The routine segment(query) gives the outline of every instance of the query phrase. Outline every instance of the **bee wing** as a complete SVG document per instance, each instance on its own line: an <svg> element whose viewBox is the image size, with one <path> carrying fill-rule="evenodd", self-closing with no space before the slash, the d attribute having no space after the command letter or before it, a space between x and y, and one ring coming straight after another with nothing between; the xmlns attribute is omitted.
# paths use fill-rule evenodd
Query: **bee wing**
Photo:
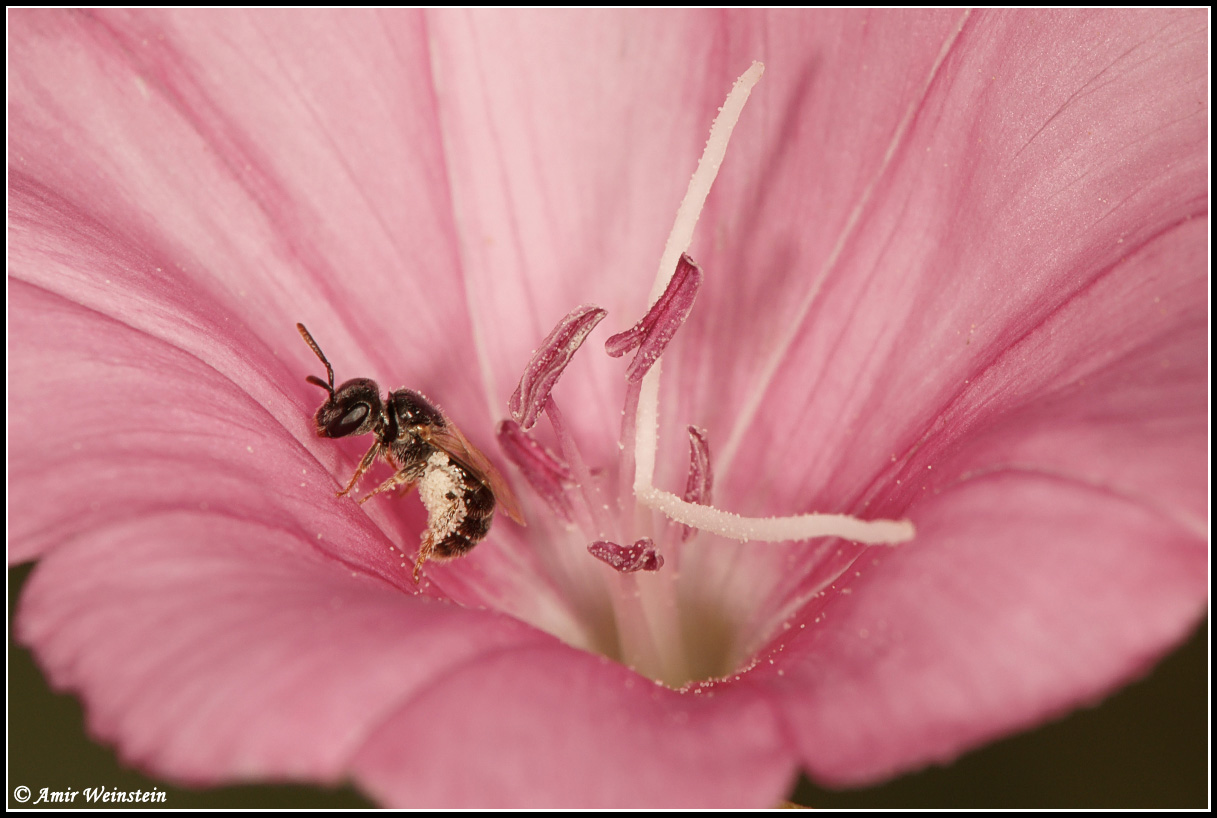
<svg viewBox="0 0 1217 818"><path fill-rule="evenodd" d="M488 486L509 517L520 525L526 525L518 501L507 482L484 454L468 441L456 426L449 421L443 426L423 426L419 431L422 438L432 445L440 449L457 460Z"/></svg>

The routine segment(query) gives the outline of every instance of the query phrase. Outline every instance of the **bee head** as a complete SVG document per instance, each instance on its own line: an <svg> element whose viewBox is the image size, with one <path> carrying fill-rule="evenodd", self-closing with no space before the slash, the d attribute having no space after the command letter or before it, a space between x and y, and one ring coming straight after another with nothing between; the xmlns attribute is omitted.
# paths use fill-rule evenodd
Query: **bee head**
<svg viewBox="0 0 1217 818"><path fill-rule="evenodd" d="M382 405L377 384L368 378L356 378L343 383L317 411L315 418L318 436L334 438L365 434L375 431L380 420Z"/></svg>
<svg viewBox="0 0 1217 818"><path fill-rule="evenodd" d="M296 328L327 369L328 382L312 375L306 377L307 381L326 390L330 396L316 412L315 420L318 436L334 438L365 434L376 430L381 420L382 404L377 384L369 378L358 378L347 381L335 390L332 367L306 328L300 323Z"/></svg>

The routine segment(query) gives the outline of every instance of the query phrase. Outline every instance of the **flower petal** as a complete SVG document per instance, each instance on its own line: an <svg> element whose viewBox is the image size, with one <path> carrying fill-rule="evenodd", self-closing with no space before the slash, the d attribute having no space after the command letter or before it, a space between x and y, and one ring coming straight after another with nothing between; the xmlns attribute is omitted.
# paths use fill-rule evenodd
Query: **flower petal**
<svg viewBox="0 0 1217 818"><path fill-rule="evenodd" d="M1158 513L1100 488L1010 471L979 477L925 503L918 522L918 542L902 549L867 552L822 606L812 606L793 631L800 635L772 647L785 655L781 678L762 660L759 671L780 692L809 770L819 780L834 786L856 786L930 763L945 763L982 741L1058 716L1075 705L1095 703L1117 683L1141 676L1194 626L1205 590L1207 554L1187 529L1164 527ZM1025 508L1052 509L1033 516Z"/></svg>
<svg viewBox="0 0 1217 818"><path fill-rule="evenodd" d="M10 207L17 241L26 242L24 224L37 224L33 248L67 243L76 259L60 266L22 264L13 274L190 348L203 346L198 333L215 340L250 331L290 354L294 370L316 364L293 330L298 320L310 327L341 378L361 375L443 394L445 405L487 406L483 380L451 340L470 337L444 166L422 18L416 11L378 15L106 11L67 15L28 9L14 16L10 42L13 92L9 109L15 163L10 178ZM360 59L316 60L316 54L360 54ZM425 287L425 281L455 280L455 286ZM481 441L492 437L489 416Z"/></svg>
<svg viewBox="0 0 1217 818"><path fill-rule="evenodd" d="M821 655L806 644L782 655L802 668L787 684L807 763L828 782L855 784L957 754L980 741L1095 698L1135 675L1188 632L1204 609L1206 425L1205 21L1203 14L972 14L958 35L940 28L941 53L901 45L928 39L936 18L919 15L910 35L898 15L881 15L835 40L834 68L862 82L823 88L810 79L806 114L791 104L786 129L809 128L833 106L816 94L866 95L878 71L889 79L891 128L865 126L869 141L837 117L817 149L751 163L760 205L746 221L734 209L704 217L701 234L737 251L696 250L707 275L701 299L665 362L669 400L663 437L679 441L679 423L696 422L716 437L716 497L734 499L732 510L777 513L812 509L914 519L919 537L894 555L847 545L808 549L733 549L740 600L763 596L754 585L774 565L790 578L768 586L775 607L756 632L770 632L797 610L828 612L823 639L848 646ZM713 543L683 556L682 577L721 576L722 546ZM860 588L907 561L908 596L900 604ZM715 191L750 191L734 155ZM658 483L681 483L675 445ZM901 633L878 647L858 640L885 627ZM1027 653L1025 668L1012 667L1004 643ZM1052 665L1074 649L1090 666ZM951 570L951 557L970 537L970 557ZM984 695L953 696L948 677ZM819 195L836 189L836 207L817 208ZM948 507L957 502L960 535L951 533ZM980 500L972 480L1001 486ZM833 679L832 695L815 693L820 676ZM1027 549L1026 566L1004 580ZM810 177L825 187L793 188ZM848 669L838 687L832 666ZM884 732L899 715L906 727ZM843 622L834 605L855 613Z"/></svg>
<svg viewBox="0 0 1217 818"><path fill-rule="evenodd" d="M339 780L350 775L349 760L386 716L441 681L452 669L513 646L548 644L551 638L506 617L406 595L396 588L317 552L302 531L205 514L176 513L147 517L94 532L82 546L59 548L36 567L20 605L18 636L25 643L38 645L41 662L53 685L82 694L93 734L118 744L125 759L152 772L198 785L256 778Z"/></svg>
<svg viewBox="0 0 1217 818"><path fill-rule="evenodd" d="M385 804L475 808L490 803L528 809L580 807L657 809L776 803L790 785L794 772L763 691L747 686L717 686L703 694L671 691L600 657L551 646L511 651L456 671L386 721L357 760L362 779ZM479 758L494 758L494 764L479 764Z"/></svg>
<svg viewBox="0 0 1217 818"><path fill-rule="evenodd" d="M1204 612L1205 577L1207 22L1204 12L605 13L247 14L104 12L70 15L18 10L10 36L10 271L13 409L13 559L41 556L18 625L57 685L82 692L94 731L157 772L202 783L251 776L357 778L392 804L473 804L479 781L491 803L529 805L769 804L800 760L829 782L855 783L951 756L984 739L1090 700L1139 672ZM481 548L426 591L468 603L468 609L412 597L400 561L423 523L416 504L359 508L329 496L361 452L311 435L317 362L291 325L307 322L342 378L369 375L433 392L476 442L484 441L546 318L593 299L627 321L641 310L664 235L721 90L756 56L770 64L708 205L695 252L708 274L697 307L666 354L660 487L684 483L683 426L697 422L715 441L715 498L743 513L851 510L916 520L919 539L892 552L833 542L752 550L700 538L672 558L684 584L715 595L681 600L721 625L700 674L723 674L722 657L776 659L697 694L653 688L625 670L474 605L490 602L538 623L572 596L571 619L612 606L588 570L561 587L537 589L537 556L518 532L496 535L519 548ZM611 462L615 443L587 433L619 423L612 362L590 355L587 369L562 381L571 430L594 463ZM501 764L523 735L537 735L533 766Z"/></svg>
<svg viewBox="0 0 1217 818"><path fill-rule="evenodd" d="M765 80L756 94L803 91L799 101L776 105L800 132L827 118L822 111L858 104L856 95L886 94L876 109L883 123L832 119L833 128L815 132L814 149L748 161L759 149L743 121L711 200L732 205L706 213L700 236L738 235L736 255L721 260L713 247L696 252L707 276L696 307L664 364L674 405L665 438L680 441L684 423L702 424L716 441L716 469L738 497L775 449L815 453L790 464L795 495L868 480L877 464L923 435L932 417L914 417L914 405L932 414L991 359L1153 237L1203 212L1205 136L1203 111L1204 15L1187 13L1106 15L1059 13L1029 15L985 13L966 18L962 34L937 15L878 15L857 26L855 18L826 16L774 46L793 48L797 33L806 35L805 49L832 51L834 70L859 79L863 86L812 81L798 90ZM748 222L739 214L762 177L767 181ZM1081 150L1077 143L1102 136L1104 149ZM1091 134L1097 111L1107 112L1102 135ZM954 49L936 65L937 45ZM1020 49L1033 46L1044 58L1028 58ZM1027 92L1028 86L1052 88L1049 95ZM780 379L760 380L772 364ZM751 485L759 501L769 487ZM788 349L777 343L793 332ZM886 419L906 417L907 427Z"/></svg>

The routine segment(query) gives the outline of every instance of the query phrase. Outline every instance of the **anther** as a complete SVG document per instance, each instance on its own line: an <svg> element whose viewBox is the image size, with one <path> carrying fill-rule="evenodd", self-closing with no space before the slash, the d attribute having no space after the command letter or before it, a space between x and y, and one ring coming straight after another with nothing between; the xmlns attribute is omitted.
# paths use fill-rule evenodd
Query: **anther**
<svg viewBox="0 0 1217 818"><path fill-rule="evenodd" d="M712 493L713 477L711 469L708 442L705 431L695 426L689 425L688 430L690 441L690 462L684 497L685 502L701 505L710 505L712 501ZM686 525L683 527L682 540L687 540L696 529Z"/></svg>
<svg viewBox="0 0 1217 818"><path fill-rule="evenodd" d="M701 270L687 254L682 254L676 270L659 299L632 328L609 338L605 345L606 352L613 357L619 357L636 348L637 352L627 371L627 380L633 383L639 382L662 354L690 312L703 278Z"/></svg>
<svg viewBox="0 0 1217 818"><path fill-rule="evenodd" d="M595 541L588 546L589 553L621 573L630 573L638 571L656 571L664 565L663 557L657 553L652 538L643 537L630 546L623 546L607 541Z"/></svg>
<svg viewBox="0 0 1217 818"><path fill-rule="evenodd" d="M570 467L529 436L514 420L504 420L498 425L497 434L500 446L505 454L516 466L532 488L562 520L569 523L573 521L572 507L565 488L573 482Z"/></svg>
<svg viewBox="0 0 1217 818"><path fill-rule="evenodd" d="M565 368L590 331L608 314L604 309L589 305L577 307L561 319L531 358L517 388L510 397L508 407L512 416L526 432L532 428L545 407L551 391Z"/></svg>

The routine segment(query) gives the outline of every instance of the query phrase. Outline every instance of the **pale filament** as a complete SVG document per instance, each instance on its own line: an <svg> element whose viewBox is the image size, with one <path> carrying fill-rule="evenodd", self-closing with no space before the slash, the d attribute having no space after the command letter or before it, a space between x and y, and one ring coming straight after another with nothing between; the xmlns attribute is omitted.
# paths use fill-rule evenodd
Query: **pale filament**
<svg viewBox="0 0 1217 818"><path fill-rule="evenodd" d="M868 544L895 544L911 540L916 533L911 521L874 520L866 521L842 514L807 514L784 517L748 518L715 508L686 502L671 493L657 489L653 484L658 438L658 401L661 358L646 373L641 384L634 425L634 493L639 502L677 521L704 531L740 541L794 541L827 536L833 536ZM764 65L754 61L749 69L735 82L713 123L707 143L679 208L661 258L657 275L648 303L655 304L676 270L678 258L689 249L695 227L722 162L732 133L751 91L763 73Z"/></svg>

